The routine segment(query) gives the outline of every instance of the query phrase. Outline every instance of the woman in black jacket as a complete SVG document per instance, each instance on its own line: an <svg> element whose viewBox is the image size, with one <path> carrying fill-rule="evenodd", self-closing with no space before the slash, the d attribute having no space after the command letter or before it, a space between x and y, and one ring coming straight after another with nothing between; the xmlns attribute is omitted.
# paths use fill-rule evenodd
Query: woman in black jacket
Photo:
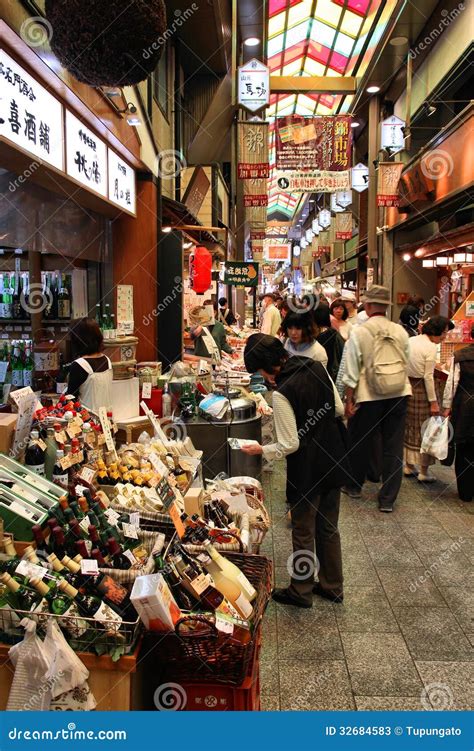
<svg viewBox="0 0 474 751"><path fill-rule="evenodd" d="M328 357L327 371L335 383L339 369L345 342L343 338L336 329L331 327L330 313L330 309L328 305L320 303L313 311L313 318L318 331L316 339L325 349Z"/></svg>
<svg viewBox="0 0 474 751"><path fill-rule="evenodd" d="M292 580L287 588L274 590L273 597L278 602L308 608L312 606L312 593L337 602L343 601L343 581L341 551L338 523L340 489L349 473L344 424L335 417L343 414L343 405L325 368L321 363L302 357L294 356L290 358L279 339L261 334L253 334L248 340L244 353L245 366L250 373L259 372L276 387L273 397L273 406L276 442L267 446L254 445L241 449L250 454L265 454L267 459L287 457L287 500L291 507L293 553L288 562Z"/></svg>

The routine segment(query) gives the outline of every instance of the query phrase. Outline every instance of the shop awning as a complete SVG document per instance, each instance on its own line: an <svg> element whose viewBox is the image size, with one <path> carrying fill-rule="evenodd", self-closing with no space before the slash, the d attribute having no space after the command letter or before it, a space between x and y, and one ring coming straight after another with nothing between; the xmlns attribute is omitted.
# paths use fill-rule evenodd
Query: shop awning
<svg viewBox="0 0 474 751"><path fill-rule="evenodd" d="M439 232L426 240L420 241L417 243L411 243L400 246L396 249L398 253L414 253L417 258L428 257L439 253L448 252L474 243L474 223L470 223L451 230Z"/></svg>
<svg viewBox="0 0 474 751"><path fill-rule="evenodd" d="M223 241L207 230L201 228L202 224L189 210L184 204L164 196L162 198L162 218L163 226L169 225L174 229L187 228L182 230L185 235L194 243L205 245L216 255L224 257L224 246Z"/></svg>

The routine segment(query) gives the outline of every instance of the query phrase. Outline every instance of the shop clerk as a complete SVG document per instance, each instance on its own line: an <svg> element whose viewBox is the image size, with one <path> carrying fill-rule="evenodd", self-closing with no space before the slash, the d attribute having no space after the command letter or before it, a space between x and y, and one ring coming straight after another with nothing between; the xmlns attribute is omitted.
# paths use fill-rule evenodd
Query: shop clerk
<svg viewBox="0 0 474 751"><path fill-rule="evenodd" d="M103 338L102 333L96 320L84 318L71 322L70 339L72 352L74 359L70 368L68 382L68 392L79 398L83 406L97 414L100 407L111 408L112 404L112 388L113 374L111 360L103 354Z"/></svg>

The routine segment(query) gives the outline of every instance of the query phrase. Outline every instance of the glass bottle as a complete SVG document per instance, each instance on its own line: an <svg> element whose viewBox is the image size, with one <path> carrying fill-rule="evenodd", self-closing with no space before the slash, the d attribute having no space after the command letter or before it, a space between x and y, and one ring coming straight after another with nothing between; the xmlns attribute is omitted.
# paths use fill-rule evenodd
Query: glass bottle
<svg viewBox="0 0 474 751"><path fill-rule="evenodd" d="M19 388L23 388L23 376L24 364L21 355L21 351L20 344L17 340L15 343L14 341L13 353L11 362L12 374L12 387Z"/></svg>
<svg viewBox="0 0 474 751"><path fill-rule="evenodd" d="M64 451L61 449L57 449L56 460L52 472L52 482L57 485L63 488L67 488L68 484L68 471L63 469L60 462L64 457Z"/></svg>
<svg viewBox="0 0 474 751"><path fill-rule="evenodd" d="M209 577L205 575L200 571L185 562L179 553L171 559L176 569L182 580L184 588L197 600L203 603L212 610L216 609L224 599L222 594L211 584Z"/></svg>
<svg viewBox="0 0 474 751"><path fill-rule="evenodd" d="M58 296L58 319L62 320L66 320L70 319L71 315L71 301L68 287L67 286L65 278L65 275L60 275L60 288Z"/></svg>
<svg viewBox="0 0 474 751"><path fill-rule="evenodd" d="M30 436L30 441L25 452L25 467L36 474L44 477L45 473L45 451L38 445L39 435L38 431L32 429Z"/></svg>
<svg viewBox="0 0 474 751"><path fill-rule="evenodd" d="M209 540L205 540L203 544L206 552L224 576L233 581L240 587L246 598L250 601L256 598L257 592L253 586L241 570L234 564L219 553ZM205 564L206 568L209 564Z"/></svg>
<svg viewBox="0 0 474 751"><path fill-rule="evenodd" d="M45 457L44 461L45 463L45 475L48 480L52 481L53 471L56 463L57 453L57 444L55 438L55 432L53 427L48 427L47 429Z"/></svg>

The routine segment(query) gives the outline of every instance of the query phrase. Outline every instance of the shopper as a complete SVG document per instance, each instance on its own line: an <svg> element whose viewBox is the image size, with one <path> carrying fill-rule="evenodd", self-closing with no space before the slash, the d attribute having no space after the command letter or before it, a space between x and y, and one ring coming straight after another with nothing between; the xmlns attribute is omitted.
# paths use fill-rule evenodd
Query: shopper
<svg viewBox="0 0 474 751"><path fill-rule="evenodd" d="M276 337L281 324L281 317L280 313L275 305L275 296L271 293L266 293L263 298L263 311L261 327L261 333Z"/></svg>
<svg viewBox="0 0 474 751"><path fill-rule="evenodd" d="M93 319L83 318L71 322L70 329L70 338L71 350L74 360L70 367L68 381L68 392L77 397L86 408L97 414L100 407L106 407L109 411L112 406L112 391L113 373L111 361L103 352L103 335L97 322Z"/></svg>
<svg viewBox="0 0 474 751"><path fill-rule="evenodd" d="M367 292L364 298L364 306L369 318L365 324L355 327L345 348L346 362L343 378L346 397L346 415L349 419L349 433L351 441L350 453L353 476L351 483L343 489L351 498L360 498L362 489L370 462L369 451L373 436L380 429L382 448L382 486L378 494L379 510L386 512L392 511L401 485L403 469L403 444L407 403L411 390L407 374L409 351L407 334L400 325L388 320L386 316L388 307L392 304L388 288L374 284Z"/></svg>
<svg viewBox="0 0 474 751"><path fill-rule="evenodd" d="M342 290L341 295L345 307L348 314L348 320L351 324L355 323L357 318L358 306L355 293L350 290Z"/></svg>
<svg viewBox="0 0 474 751"><path fill-rule="evenodd" d="M188 319L191 326L191 337L194 341L194 355L203 358L210 358L215 362L220 362L221 358L221 351L232 355L233 351L227 342L225 329L222 323L215 320L214 310L211 304L204 306L196 306L189 311Z"/></svg>
<svg viewBox="0 0 474 751"><path fill-rule="evenodd" d="M344 340L337 330L331 327L330 314L330 309L328 305L320 303L313 312L313 318L317 331L316 339L324 348L326 352L328 360L327 365L327 370L333 381L337 379L339 368L343 356L344 344Z"/></svg>
<svg viewBox="0 0 474 751"><path fill-rule="evenodd" d="M260 334L249 337L244 353L245 366L250 373L259 372L268 380L276 385L273 402L276 443L265 446L250 446L243 450L249 454L264 454L267 458L285 456L287 463L287 499L291 507L293 553L291 559L293 574L288 588L274 590L273 597L277 602L307 608L312 607L312 593L336 602L343 602L343 580L340 538L338 528L340 488L349 474L344 426L338 418L343 412L343 406L325 369L320 363L296 356L290 358L279 340ZM314 580L317 559L320 565L317 584Z"/></svg>
<svg viewBox="0 0 474 751"><path fill-rule="evenodd" d="M411 338L419 334L420 310L417 306L411 305L407 305L401 310L399 322Z"/></svg>
<svg viewBox="0 0 474 751"><path fill-rule="evenodd" d="M348 319L348 313L344 304L344 302L341 298L337 298L331 303L330 310L332 327L338 331L343 338L346 342L350 335L352 326Z"/></svg>
<svg viewBox="0 0 474 751"><path fill-rule="evenodd" d="M472 343L456 352L452 361L450 372L443 396L444 416L451 414L451 421L454 429L455 455L455 469L459 499L465 502L471 502L474 497L474 324L470 333Z"/></svg>
<svg viewBox="0 0 474 751"><path fill-rule="evenodd" d="M429 455L420 453L424 426L429 418L440 414L441 381L437 380L435 385L434 372L437 359L437 347L444 339L449 329L454 327L450 320L442 316L433 316L422 326L422 335L409 338L409 351L408 374L413 395L409 398L404 442L405 448L405 464L404 475L417 477L420 482L433 482L436 478L429 474L429 466L435 463L436 459ZM418 474L417 465L421 468Z"/></svg>
<svg viewBox="0 0 474 751"><path fill-rule="evenodd" d="M221 297L218 302L219 302L219 306L218 321L227 326L231 326L237 323L237 319L232 310L228 307L228 303L227 298Z"/></svg>
<svg viewBox="0 0 474 751"><path fill-rule="evenodd" d="M290 312L282 322L281 329L285 338L284 347L290 355L310 358L321 363L326 367L328 363L328 357L324 348L316 339L317 330L310 312L303 313Z"/></svg>

